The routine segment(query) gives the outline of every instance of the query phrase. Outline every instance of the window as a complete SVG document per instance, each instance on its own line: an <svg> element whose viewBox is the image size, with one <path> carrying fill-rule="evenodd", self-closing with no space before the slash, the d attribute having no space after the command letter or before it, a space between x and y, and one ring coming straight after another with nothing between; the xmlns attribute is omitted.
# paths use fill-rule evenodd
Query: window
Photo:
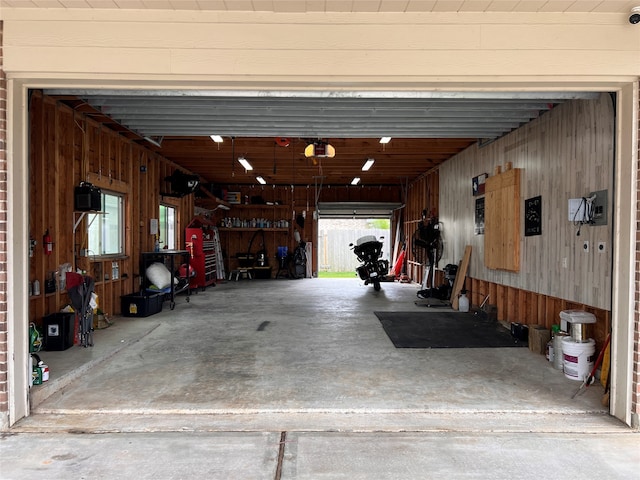
<svg viewBox="0 0 640 480"><path fill-rule="evenodd" d="M162 247L171 250L176 249L176 237L177 229L176 225L177 221L176 208L168 205L160 205L159 219L160 237L160 243Z"/></svg>
<svg viewBox="0 0 640 480"><path fill-rule="evenodd" d="M113 193L102 192L102 214L88 214L88 248L91 255L99 256L106 255L124 255L123 241L124 217L124 196Z"/></svg>

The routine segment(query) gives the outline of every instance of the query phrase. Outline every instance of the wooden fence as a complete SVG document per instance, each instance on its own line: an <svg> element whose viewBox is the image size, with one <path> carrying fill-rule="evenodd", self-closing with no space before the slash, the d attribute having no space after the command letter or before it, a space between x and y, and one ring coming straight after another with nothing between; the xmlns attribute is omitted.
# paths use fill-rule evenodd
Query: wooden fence
<svg viewBox="0 0 640 480"><path fill-rule="evenodd" d="M339 272L354 271L359 264L357 258L349 246L350 243L356 243L357 239L366 235L372 235L379 239L382 236L386 237L382 240L383 246L383 253L381 258L391 261L390 240L390 231L382 229L331 230L323 230L318 233L318 267L320 272Z"/></svg>

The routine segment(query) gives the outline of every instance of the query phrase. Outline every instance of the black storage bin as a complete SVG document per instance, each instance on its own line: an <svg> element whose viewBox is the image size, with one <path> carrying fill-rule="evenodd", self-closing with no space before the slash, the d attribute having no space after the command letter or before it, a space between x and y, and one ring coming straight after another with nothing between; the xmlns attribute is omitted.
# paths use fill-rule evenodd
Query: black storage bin
<svg viewBox="0 0 640 480"><path fill-rule="evenodd" d="M251 270L254 278L257 279L268 279L272 278L272 268L270 267L253 267Z"/></svg>
<svg viewBox="0 0 640 480"><path fill-rule="evenodd" d="M129 295L121 296L121 312L124 317L146 317L152 315L161 311L164 298L164 294L150 294L146 295L136 294L131 294Z"/></svg>
<svg viewBox="0 0 640 480"><path fill-rule="evenodd" d="M101 203L102 199L101 194L101 190L91 184L84 182L75 188L74 193L74 207L76 211L100 211L102 207Z"/></svg>
<svg viewBox="0 0 640 480"><path fill-rule="evenodd" d="M44 343L44 349L48 351L60 351L65 350L74 345L75 312L59 312L43 317Z"/></svg>
<svg viewBox="0 0 640 480"><path fill-rule="evenodd" d="M528 342L528 332L529 328L528 325L520 324L521 323L511 322L511 334L513 338L519 341Z"/></svg>

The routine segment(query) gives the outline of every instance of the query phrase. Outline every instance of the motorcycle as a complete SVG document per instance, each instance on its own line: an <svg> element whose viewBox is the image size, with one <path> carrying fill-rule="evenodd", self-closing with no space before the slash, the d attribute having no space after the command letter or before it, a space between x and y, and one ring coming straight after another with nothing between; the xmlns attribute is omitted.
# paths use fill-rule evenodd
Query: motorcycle
<svg viewBox="0 0 640 480"><path fill-rule="evenodd" d="M356 268L356 272L366 285L373 284L375 291L379 291L381 287L380 283L389 270L389 262L386 260L381 260L382 250L383 244L372 235L368 235L358 239L355 246L353 243L349 245L351 247L358 259L362 264ZM384 238L380 236L380 240Z"/></svg>

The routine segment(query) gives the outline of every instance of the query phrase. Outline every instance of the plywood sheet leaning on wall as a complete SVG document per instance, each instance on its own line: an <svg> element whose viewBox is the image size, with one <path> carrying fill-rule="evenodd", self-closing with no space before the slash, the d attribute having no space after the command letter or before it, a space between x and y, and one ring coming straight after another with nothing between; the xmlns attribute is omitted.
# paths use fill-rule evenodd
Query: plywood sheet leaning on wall
<svg viewBox="0 0 640 480"><path fill-rule="evenodd" d="M463 288L466 275L468 270L472 247L468 244L465 249L463 257L458 269L454 282L452 293L450 301L454 310L459 310L459 297Z"/></svg>
<svg viewBox="0 0 640 480"><path fill-rule="evenodd" d="M487 179L485 187L485 236L484 261L487 268L517 272L520 268L520 195L521 169L513 169L509 168L505 172L497 174Z"/></svg>

